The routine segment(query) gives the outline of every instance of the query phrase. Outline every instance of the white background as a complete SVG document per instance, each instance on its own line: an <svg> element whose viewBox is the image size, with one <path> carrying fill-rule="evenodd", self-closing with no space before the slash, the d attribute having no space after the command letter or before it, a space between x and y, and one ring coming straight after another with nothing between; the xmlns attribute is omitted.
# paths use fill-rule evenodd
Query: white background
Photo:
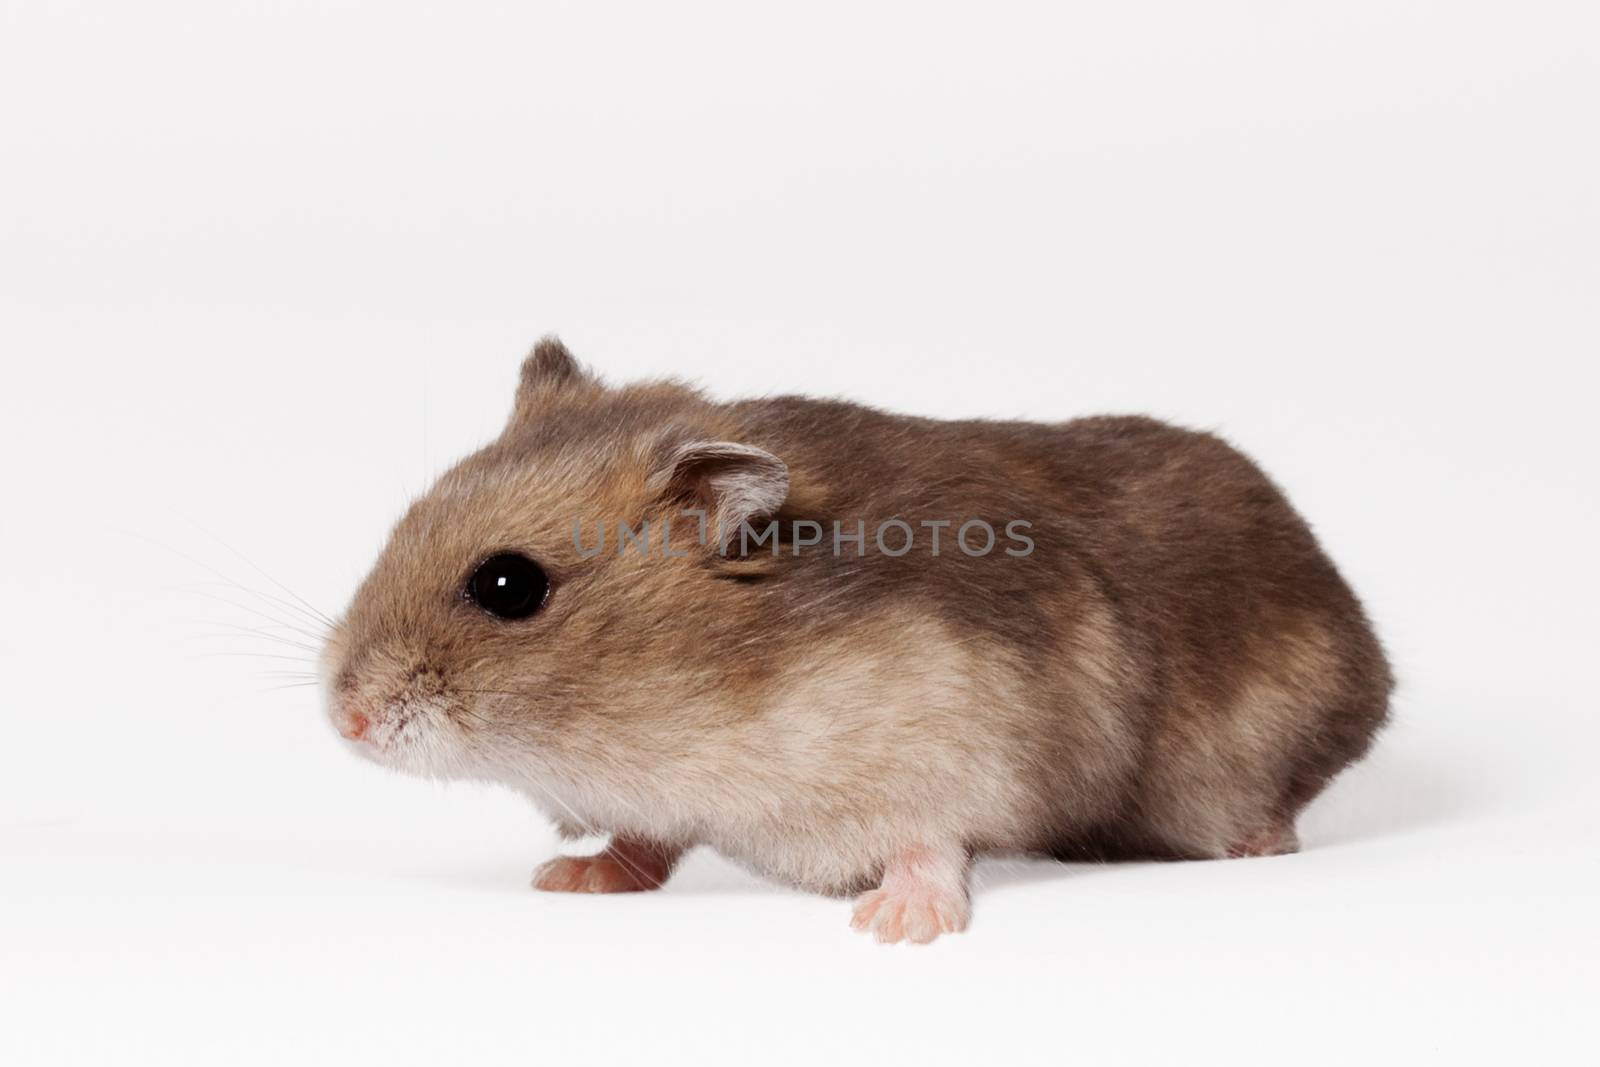
<svg viewBox="0 0 1600 1067"><path fill-rule="evenodd" d="M1259 1063L1576 1062L1593 1057L1600 789L1597 785L1594 359L1600 354L1600 20L1592 3L1186 2L936 7L270 3L6 3L0 21L0 432L5 478L0 775L0 1058L9 1063ZM924 414L1041 418L1138 410L1225 432L1285 485L1368 603L1403 678L1393 730L1303 818L1304 853L1272 860L1093 867L1015 860L982 864L971 932L924 949L880 947L847 930L848 905L778 888L698 852L664 892L604 899L533 894L526 875L557 846L550 828L511 794L403 779L348 757L324 722L314 688L277 688L299 652L234 630L298 616L281 584L326 612L340 609L411 492L500 428L523 350L551 330L612 379L676 373L725 396L806 390Z"/></svg>

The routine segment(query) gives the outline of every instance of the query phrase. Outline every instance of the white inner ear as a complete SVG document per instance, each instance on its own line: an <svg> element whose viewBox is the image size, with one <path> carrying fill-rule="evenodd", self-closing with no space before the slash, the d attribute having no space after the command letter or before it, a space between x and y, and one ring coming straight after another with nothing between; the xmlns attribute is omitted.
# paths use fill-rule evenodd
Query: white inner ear
<svg viewBox="0 0 1600 1067"><path fill-rule="evenodd" d="M787 466L778 457L758 448L727 441L698 441L685 444L676 450L667 468L669 480L679 476L693 482L696 477L695 467L707 467L699 481L715 504L708 520L712 534L717 537L719 550L724 550L738 538L741 525L755 518L776 512L787 497L789 482Z"/></svg>

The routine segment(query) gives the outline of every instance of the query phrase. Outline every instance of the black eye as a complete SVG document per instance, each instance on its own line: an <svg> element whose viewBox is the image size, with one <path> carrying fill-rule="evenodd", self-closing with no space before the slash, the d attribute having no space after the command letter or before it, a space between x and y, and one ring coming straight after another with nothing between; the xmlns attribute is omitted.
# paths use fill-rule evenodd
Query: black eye
<svg viewBox="0 0 1600 1067"><path fill-rule="evenodd" d="M531 559L515 553L501 553L483 562L467 582L466 594L488 613L504 619L520 619L535 614L544 603L549 587L549 581L543 569Z"/></svg>

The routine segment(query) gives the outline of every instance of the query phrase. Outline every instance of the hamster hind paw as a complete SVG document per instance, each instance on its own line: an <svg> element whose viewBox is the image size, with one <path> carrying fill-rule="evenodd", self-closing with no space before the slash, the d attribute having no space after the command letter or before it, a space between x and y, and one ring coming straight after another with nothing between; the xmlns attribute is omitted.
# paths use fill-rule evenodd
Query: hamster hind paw
<svg viewBox="0 0 1600 1067"><path fill-rule="evenodd" d="M857 899L851 924L857 931L870 931L880 943L892 943L904 940L919 944L931 942L942 933L960 932L966 928L970 917L970 907L965 887L966 856L955 850L940 852L927 849L914 849L903 854L887 865L882 885Z"/></svg>
<svg viewBox="0 0 1600 1067"><path fill-rule="evenodd" d="M1299 850L1299 841L1292 824L1276 824L1246 836L1230 845L1225 852L1228 858L1262 857L1291 854Z"/></svg>
<svg viewBox="0 0 1600 1067"><path fill-rule="evenodd" d="M960 932L966 928L970 916L966 901L956 896L937 893L904 893L881 888L864 894L856 903L851 925L856 930L871 931L880 943L893 943L903 940L925 945L942 933Z"/></svg>

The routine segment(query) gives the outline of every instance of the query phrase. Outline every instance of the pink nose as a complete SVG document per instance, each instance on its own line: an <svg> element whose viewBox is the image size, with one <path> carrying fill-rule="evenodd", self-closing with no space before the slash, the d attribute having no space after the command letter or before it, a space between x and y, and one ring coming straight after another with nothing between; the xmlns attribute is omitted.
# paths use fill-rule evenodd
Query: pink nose
<svg viewBox="0 0 1600 1067"><path fill-rule="evenodd" d="M344 717L339 731L343 737L352 741L358 741L364 738L370 725L370 720L363 714L359 712L352 712Z"/></svg>

